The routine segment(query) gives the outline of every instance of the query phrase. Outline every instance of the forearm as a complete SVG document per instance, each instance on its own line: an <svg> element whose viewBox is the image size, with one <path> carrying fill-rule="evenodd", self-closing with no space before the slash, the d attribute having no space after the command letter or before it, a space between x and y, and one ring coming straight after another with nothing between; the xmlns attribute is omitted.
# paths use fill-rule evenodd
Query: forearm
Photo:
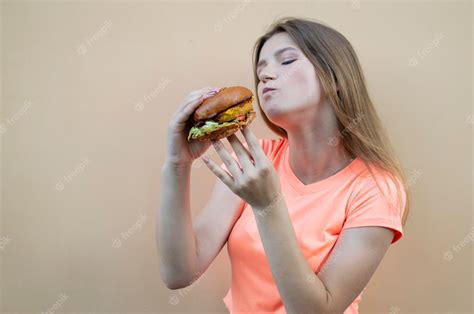
<svg viewBox="0 0 474 314"><path fill-rule="evenodd" d="M328 295L325 285L317 276L310 267L304 257L299 247L284 198L280 197L270 205L264 208L253 208L254 214L259 232L271 271L284 305L288 313L325 313L327 308L328 300Z"/></svg>
<svg viewBox="0 0 474 314"><path fill-rule="evenodd" d="M161 170L161 176L160 201L157 230L157 242L161 263L160 268L161 276L166 283L171 286L176 286L187 285L194 275L197 258L195 237L192 226L192 217L190 207L190 187L191 165L177 166L171 163L165 162Z"/></svg>

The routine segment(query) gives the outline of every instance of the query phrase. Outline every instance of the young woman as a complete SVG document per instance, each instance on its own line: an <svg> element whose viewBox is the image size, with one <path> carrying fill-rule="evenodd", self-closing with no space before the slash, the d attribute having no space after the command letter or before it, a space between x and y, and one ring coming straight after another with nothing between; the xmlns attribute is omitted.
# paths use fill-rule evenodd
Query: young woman
<svg viewBox="0 0 474 314"><path fill-rule="evenodd" d="M246 144L233 135L227 138L234 152L228 152L220 141L211 142L223 162L219 165L204 155L203 160L217 178L210 200L193 222L189 202L190 189L189 184L191 164L211 146L210 142L186 142L186 120L203 99L219 90L207 88L190 93L176 113L169 124L168 155L162 170L161 201L157 233L161 262L161 276L169 289L182 288L192 283L205 271L226 243L232 267L231 287L223 300L230 313L357 313L362 293L390 245L401 238L408 211L409 193L403 171L398 163L382 124L369 97L362 71L355 52L346 38L335 30L321 23L307 19L283 18L275 23L256 43L253 58L255 85L260 112L265 122L280 138L275 139L257 139L248 126L241 129Z"/></svg>

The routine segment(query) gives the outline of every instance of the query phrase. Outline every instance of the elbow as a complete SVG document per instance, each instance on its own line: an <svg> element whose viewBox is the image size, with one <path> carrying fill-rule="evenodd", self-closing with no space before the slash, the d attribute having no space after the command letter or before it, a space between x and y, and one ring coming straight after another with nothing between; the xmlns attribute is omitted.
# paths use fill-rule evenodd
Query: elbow
<svg viewBox="0 0 474 314"><path fill-rule="evenodd" d="M168 273L161 271L160 272L161 280L169 290L176 290L184 288L190 285L192 283L187 280L181 279L183 278L178 278L173 274Z"/></svg>
<svg viewBox="0 0 474 314"><path fill-rule="evenodd" d="M314 297L314 293L312 296L308 296L304 305L301 300L301 298L298 302L299 308L287 312L290 313L297 313L332 314L343 314L344 310L339 309L335 308L331 302L331 295L327 289L325 296Z"/></svg>
<svg viewBox="0 0 474 314"><path fill-rule="evenodd" d="M181 283L171 278L165 277L166 276L161 276L162 281L168 289L172 290L176 290L181 289L186 287L187 285Z"/></svg>
<svg viewBox="0 0 474 314"><path fill-rule="evenodd" d="M178 283L168 282L166 281L164 282L166 287L170 290L175 290L182 289L186 287L187 287L187 285L183 285Z"/></svg>
<svg viewBox="0 0 474 314"><path fill-rule="evenodd" d="M320 298L316 297L312 296L308 296L305 298L300 297L292 303L284 304L287 313L296 313L294 314L300 313L323 314L343 314L343 311L340 312L330 308L329 304Z"/></svg>

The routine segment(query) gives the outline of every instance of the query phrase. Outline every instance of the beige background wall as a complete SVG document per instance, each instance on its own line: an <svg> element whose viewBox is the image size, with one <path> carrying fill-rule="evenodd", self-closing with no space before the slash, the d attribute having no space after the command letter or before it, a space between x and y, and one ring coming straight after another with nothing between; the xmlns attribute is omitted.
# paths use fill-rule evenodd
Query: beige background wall
<svg viewBox="0 0 474 314"><path fill-rule="evenodd" d="M171 115L188 92L209 85L222 86L240 84L252 88L251 48L255 40L276 17L290 15L320 19L343 33L352 43L360 58L372 97L409 175L414 200L404 239L390 249L368 286L361 304L361 313L472 313L472 245L474 234L472 219L472 52L472 3L457 1L400 2L396 1L349 1L300 3L248 2L91 2L79 1L35 2L8 1L1 4L1 76L2 212L0 236L2 312L159 312L226 312L222 299L230 284L230 266L225 248L201 279L187 289L170 292L161 281L154 238L160 186L160 170L165 154L166 126ZM194 215L204 206L216 177L205 166L197 163L192 172L192 202ZM251 128L260 137L274 137L259 115ZM216 161L220 160L211 146L209 152Z"/></svg>

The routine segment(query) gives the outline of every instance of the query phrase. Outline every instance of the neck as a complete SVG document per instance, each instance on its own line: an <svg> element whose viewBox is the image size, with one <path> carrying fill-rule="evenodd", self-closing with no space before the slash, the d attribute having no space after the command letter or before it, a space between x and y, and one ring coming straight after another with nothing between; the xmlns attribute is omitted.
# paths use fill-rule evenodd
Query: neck
<svg viewBox="0 0 474 314"><path fill-rule="evenodd" d="M305 184L310 184L324 179L336 173L347 166L351 162L353 157L342 147L340 138L334 137L316 136L306 133L306 135L302 134L297 135L293 134L288 134L289 156L289 162L292 169L296 176Z"/></svg>

